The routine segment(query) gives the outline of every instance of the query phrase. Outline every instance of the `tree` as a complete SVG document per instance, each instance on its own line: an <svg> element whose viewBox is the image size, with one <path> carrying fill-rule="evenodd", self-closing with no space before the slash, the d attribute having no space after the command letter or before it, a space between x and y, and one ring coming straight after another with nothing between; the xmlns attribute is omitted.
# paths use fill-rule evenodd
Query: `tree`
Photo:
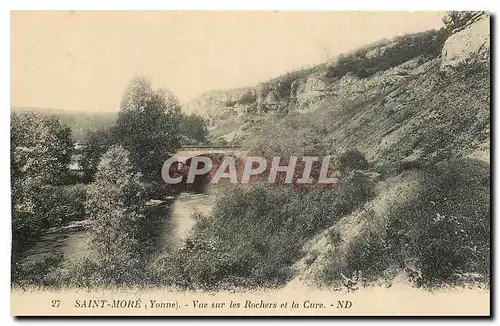
<svg viewBox="0 0 500 326"><path fill-rule="evenodd" d="M187 138L185 143L192 143L193 141L196 143L205 143L207 139L206 140L208 132L206 121L202 117L195 114L189 115L182 115L182 119L180 125L180 133Z"/></svg>
<svg viewBox="0 0 500 326"><path fill-rule="evenodd" d="M179 127L181 114L179 102L172 94L165 90L153 90L150 81L142 77L135 77L127 88L122 99L117 120L116 131L117 139L121 145L130 152L130 159L139 172L143 173L144 179L151 182L161 180L161 168L165 160L174 154L179 147L180 138Z"/></svg>
<svg viewBox="0 0 500 326"><path fill-rule="evenodd" d="M50 214L47 205L46 197L51 194L49 187L62 184L67 175L72 152L71 132L69 128L61 125L56 117L42 117L32 113L11 114L11 189L12 211L13 257L26 245L38 236L44 228L48 227Z"/></svg>
<svg viewBox="0 0 500 326"><path fill-rule="evenodd" d="M487 12L481 11L448 11L442 19L443 23L444 23L446 28L450 31L461 28L467 25L474 18L486 13Z"/></svg>
<svg viewBox="0 0 500 326"><path fill-rule="evenodd" d="M84 140L84 145L79 163L82 169L84 182L92 182L98 166L101 156L113 145L117 142L114 128L109 128L107 129L99 129L95 131L89 131Z"/></svg>
<svg viewBox="0 0 500 326"><path fill-rule="evenodd" d="M89 185L85 207L87 217L91 222L88 229L90 247L96 255L97 261L101 267L102 276L107 282L114 283L133 282L135 273L140 269L141 253L139 240L144 219L143 211L146 199L145 190L140 182L138 174L134 172L133 167L129 159L129 153L122 146L116 145L110 148L102 157L98 167L94 182Z"/></svg>
<svg viewBox="0 0 500 326"><path fill-rule="evenodd" d="M72 153L73 147L70 128L60 124L58 118L54 116L46 117L42 117L33 113L26 113L24 114L13 114L11 117L11 171L13 179L28 177L37 179L40 182L46 184L58 184L62 182L67 175Z"/></svg>

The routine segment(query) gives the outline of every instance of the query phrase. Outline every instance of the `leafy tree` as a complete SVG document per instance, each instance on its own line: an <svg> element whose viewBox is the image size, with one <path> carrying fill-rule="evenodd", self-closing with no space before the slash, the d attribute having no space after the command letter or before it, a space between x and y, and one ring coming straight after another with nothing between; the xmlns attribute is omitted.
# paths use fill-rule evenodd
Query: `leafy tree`
<svg viewBox="0 0 500 326"><path fill-rule="evenodd" d="M180 117L180 105L178 101L172 94L165 90L153 90L150 81L142 77L136 77L130 84L126 90L122 99L117 120L116 131L117 139L121 145L130 152L130 157L133 164L143 175L145 179L151 181L160 180L161 174L161 168L165 160L175 153L179 147L180 137L179 129Z"/></svg>
<svg viewBox="0 0 500 326"><path fill-rule="evenodd" d="M90 248L95 252L98 262L102 268L102 276L111 283L132 282L134 278L134 273L138 271L141 259L140 246L139 240L143 223L145 217L142 212L145 204L145 190L139 180L139 175L133 171L133 167L129 159L129 153L122 147L118 145L112 147L103 155L98 167L94 182L88 186L87 199L85 206L87 216L91 222L88 228Z"/></svg>
<svg viewBox="0 0 500 326"><path fill-rule="evenodd" d="M84 145L79 163L82 169L84 182L92 182L98 166L101 157L112 145L116 144L116 137L114 128L110 128L108 129L101 129L88 132L84 140Z"/></svg>
<svg viewBox="0 0 500 326"><path fill-rule="evenodd" d="M50 186L62 184L67 175L72 152L71 132L69 128L61 125L56 117L42 117L32 113L11 114L11 188L12 210L13 256L14 258L22 247L28 244L41 233L44 228L48 227L49 214L43 212L48 212L46 199L50 194Z"/></svg>
<svg viewBox="0 0 500 326"><path fill-rule="evenodd" d="M205 143L207 139L208 130L207 129L207 123L202 117L195 114L189 115L183 115L182 120L180 124L180 133L187 138L186 143L195 141L197 143Z"/></svg>
<svg viewBox="0 0 500 326"><path fill-rule="evenodd" d="M22 114L13 114L11 118L11 161L12 167L11 171L13 179L28 177L37 179L39 182L47 184L57 184L62 182L67 174L73 147L70 128L60 124L58 119L54 116L46 117L42 117L32 113L26 113Z"/></svg>

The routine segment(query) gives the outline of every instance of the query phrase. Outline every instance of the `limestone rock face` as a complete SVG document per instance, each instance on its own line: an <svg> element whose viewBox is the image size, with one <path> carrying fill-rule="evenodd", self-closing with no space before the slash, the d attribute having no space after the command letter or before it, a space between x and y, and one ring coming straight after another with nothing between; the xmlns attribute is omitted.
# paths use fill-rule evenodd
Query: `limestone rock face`
<svg viewBox="0 0 500 326"><path fill-rule="evenodd" d="M253 88L242 88L240 89L236 89L220 91L211 91L203 94L190 102L183 105L183 109L185 113L199 115L207 119L211 122L213 119L217 119L221 117L234 115L242 112L247 106L255 101L255 93Z"/></svg>
<svg viewBox="0 0 500 326"><path fill-rule="evenodd" d="M282 100L279 95L277 91L275 86L267 83L259 83L256 88L256 97L257 111L261 112L265 112L272 111L279 107L282 103L281 104Z"/></svg>
<svg viewBox="0 0 500 326"><path fill-rule="evenodd" d="M424 150L425 158L455 155L460 155L484 140L489 124L489 77L489 34L489 14L477 12L459 12L450 14L452 20L445 29L433 32L427 31L370 46L366 51L336 59L330 63L297 70L247 88L209 92L184 105L185 112L198 112L210 121L209 132L212 140L222 139L239 144L251 141L255 134L264 133L269 122L283 124L288 121L312 121L315 127L324 131L329 146L340 152L351 147L357 147L370 161L382 156L398 161L412 154L415 149ZM449 139L445 137L458 134L463 135ZM424 149L418 147L416 143L429 147Z"/></svg>
<svg viewBox="0 0 500 326"><path fill-rule="evenodd" d="M490 51L490 30L489 15L482 15L480 19L476 19L457 32L451 35L446 41L442 51L442 61L440 70L446 72L465 64L473 64L482 63L489 61Z"/></svg>
<svg viewBox="0 0 500 326"><path fill-rule="evenodd" d="M297 80L293 85L295 88L294 92L291 96L292 101L297 104L297 109L299 112L306 111L310 108L311 104L317 101L322 99L326 92L327 94L331 87L331 81L329 81L324 72L318 72L310 75L305 78Z"/></svg>

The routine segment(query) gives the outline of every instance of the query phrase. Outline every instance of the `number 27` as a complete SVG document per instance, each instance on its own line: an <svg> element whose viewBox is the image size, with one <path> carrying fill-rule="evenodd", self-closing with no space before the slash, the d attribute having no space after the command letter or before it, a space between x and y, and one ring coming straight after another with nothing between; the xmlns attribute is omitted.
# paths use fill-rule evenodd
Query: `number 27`
<svg viewBox="0 0 500 326"><path fill-rule="evenodd" d="M51 306L54 307L59 307L60 303L60 300L51 300Z"/></svg>

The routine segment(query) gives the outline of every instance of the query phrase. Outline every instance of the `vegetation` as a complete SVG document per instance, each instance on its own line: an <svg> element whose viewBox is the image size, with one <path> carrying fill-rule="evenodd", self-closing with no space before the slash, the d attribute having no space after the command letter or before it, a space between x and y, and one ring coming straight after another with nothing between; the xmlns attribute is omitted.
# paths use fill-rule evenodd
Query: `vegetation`
<svg viewBox="0 0 500 326"><path fill-rule="evenodd" d="M35 114L40 117L51 118L55 117L59 120L60 124L70 128L73 142L83 142L89 133L102 129L108 129L115 125L117 114L116 112L105 112L97 111L93 112L83 111L61 110L45 108L35 108L13 107L11 111L15 114L24 114L28 113Z"/></svg>
<svg viewBox="0 0 500 326"><path fill-rule="evenodd" d="M49 192L64 184L68 171L68 166L72 150L72 144L69 128L63 126L54 118L40 117L31 113L16 115L12 115L11 126L11 189L12 211L13 256L17 255L21 249L39 235L42 231L60 218L55 211L56 208L48 205L65 200L62 192Z"/></svg>
<svg viewBox="0 0 500 326"><path fill-rule="evenodd" d="M117 140L130 154L131 162L147 181L161 181L160 171L164 161L173 155L179 147L180 137L179 133L180 115L180 106L177 99L166 90L153 90L150 81L141 77L136 77L130 84L126 90L122 99L115 129Z"/></svg>
<svg viewBox="0 0 500 326"><path fill-rule="evenodd" d="M394 272L405 271L416 286L434 287L446 284L484 284L489 282L490 226L490 218L489 167L482 162L470 160L461 160L441 163L435 167L427 168L416 195L406 203L395 206L386 216L378 216L372 211L366 212L364 218L366 224L362 232L343 249L337 245L329 254L329 264L325 267L321 276L321 281L338 282L342 280L340 273L347 275L362 274L364 282L373 282L383 277L391 278L395 276ZM347 257L343 263L337 259L343 256Z"/></svg>
<svg viewBox="0 0 500 326"><path fill-rule="evenodd" d="M87 183L92 182L97 169L98 162L103 154L114 145L118 144L122 144L118 135L118 129L115 125L107 129L90 130L83 140L84 147L79 162L83 172L83 182ZM202 117L195 115L189 115L181 114L178 130L180 134L179 140L179 144L184 145L198 145L207 143L207 123ZM171 153L175 149L166 149ZM170 125L165 125L164 128L168 129ZM157 151L160 150L158 145ZM145 160L144 156L141 160ZM155 141L153 138L151 141ZM143 139L142 141L147 141Z"/></svg>
<svg viewBox="0 0 500 326"><path fill-rule="evenodd" d="M165 159L178 148L179 140L178 128L180 115L178 102L169 94L162 90L153 91L147 80L139 78L133 81L125 93L116 126L110 128L90 132L78 161L83 171L82 181L91 185L74 184L78 180L70 176L69 167L73 152L73 145L70 128L62 125L57 117L40 115L32 113L11 114L11 155L13 244L12 253L14 282L20 282L33 276L29 265L19 264L21 253L50 228L67 224L87 217L92 223L91 247L96 249L96 261L83 263L87 266L98 266L100 280L112 282L126 282L131 279L126 272L140 265L132 258L144 218L140 210L144 210L147 197L144 193L147 188L152 194L158 181L154 179ZM131 148L130 153L118 144ZM59 259L48 259L48 263L53 263Z"/></svg>
<svg viewBox="0 0 500 326"><path fill-rule="evenodd" d="M446 40L449 34L447 30L442 29L440 30L434 30L401 36L389 41L383 41L367 46L358 49L348 54L339 56L334 63L329 66L328 71L328 76L340 78L350 72L360 78L365 78L377 73L399 65L412 59L420 56L435 57L439 55Z"/></svg>
<svg viewBox="0 0 500 326"><path fill-rule="evenodd" d="M306 78L309 75L313 73L322 71L326 66L325 64L321 64L315 66L296 70L286 73L278 77L265 82L260 85L260 96L264 99L271 90L275 91L278 98L288 100L290 95L293 90L293 86L296 81Z"/></svg>
<svg viewBox="0 0 500 326"><path fill-rule="evenodd" d="M197 115L182 115L177 101L168 91L154 90L147 79L135 78L125 91L115 123L88 131L79 163L84 171L83 184L67 177L73 148L70 131L55 118L33 115L12 115L11 159L13 223L13 283L22 285L71 286L155 285L207 290L282 286L294 276L296 264L301 258L308 267L320 269L318 283L335 284L349 278L362 285L393 278L404 270L416 286L431 288L445 284L489 283L490 227L489 164L462 158L471 151L452 151L466 145L472 147L488 138L481 100L488 98L486 71L461 71L446 80L436 72L415 74L411 80L395 85L391 96L380 88L380 92L365 92L359 97L335 95L321 99L317 110L309 114L295 114L286 106L278 116L258 116L253 107L270 91L285 102L293 95L297 80L305 80L311 73L327 72L327 79L336 80L348 74L366 78L414 59L420 63L438 56L449 32L463 23L463 17L450 16L450 25L445 29L408 35L362 48L340 57L334 63L296 71L262 84L259 91L248 90L236 101L232 98L224 104L235 108L247 104L252 115L244 127L249 136L231 140L248 149L251 155L334 156L340 184L329 188L257 185L228 188L219 199L209 216L195 214L196 224L180 247L172 246L159 253L147 251L144 244L154 235L147 223L150 216L146 202L162 192L159 179L161 164L183 144L199 144L207 141L207 123ZM58 253L36 262L22 261L19 254L49 228L87 219L89 256L71 262ZM376 209L367 204L409 168L419 173L411 198L388 200L389 209ZM330 247L328 253L316 248L306 255L305 244L323 231ZM374 150L370 149L394 135L394 126L408 132ZM359 224L348 236L341 230L353 216ZM405 91L423 81L430 84L418 92ZM213 137L216 144L228 144L223 137ZM433 119L427 120L412 119L420 114ZM315 263L320 255L323 266L317 267ZM439 62L433 59L432 67L437 69ZM458 133L459 128L471 134Z"/></svg>
<svg viewBox="0 0 500 326"><path fill-rule="evenodd" d="M448 30L452 31L456 29L459 29L465 26L473 19L486 13L483 11L449 11L443 18L442 20Z"/></svg>
<svg viewBox="0 0 500 326"><path fill-rule="evenodd" d="M321 136L323 130L309 121L295 118L291 116L283 119L269 119L263 122L253 131L252 136L242 140L242 145L247 148L251 154L264 156L275 155L281 155L285 156L294 155L300 156L309 155L315 156L320 155L332 154L333 151L328 144L323 143ZM269 139L273 139L272 143Z"/></svg>
<svg viewBox="0 0 500 326"><path fill-rule="evenodd" d="M353 177L347 177L339 187L327 189L301 189L256 185L249 188L237 188L227 192L217 203L211 216L200 218L192 234L181 249L157 261L155 269L157 274L158 282L172 283L178 286L211 289L239 286L249 287L260 286L281 286L293 276L292 266L302 255L302 247L306 240L319 231L330 225L365 202L372 195L372 184L360 175Z"/></svg>
<svg viewBox="0 0 500 326"><path fill-rule="evenodd" d="M83 182L88 183L92 182L97 171L98 164L102 155L117 142L115 132L115 128L113 127L107 129L101 129L94 131L90 131L86 136L83 142L85 145L82 151L79 162L78 162L83 172Z"/></svg>
<svg viewBox="0 0 500 326"><path fill-rule="evenodd" d="M95 180L88 188L88 196L85 206L87 215L90 222L88 229L89 244L97 263L100 267L101 277L103 284L115 284L119 282L131 282L137 277L141 264L141 247L139 241L141 230L145 222L144 210L146 201L146 192L128 157L128 152L119 146L113 146L101 158Z"/></svg>
<svg viewBox="0 0 500 326"><path fill-rule="evenodd" d="M180 127L179 125L180 133L185 137L182 142L187 145L198 144L203 144L207 142L208 129L207 128L207 121L200 116L195 114L187 115L183 114L181 120Z"/></svg>
<svg viewBox="0 0 500 326"><path fill-rule="evenodd" d="M389 218L388 233L390 250L396 254L401 263L410 259L415 259L422 276L421 282L426 285L434 285L444 283L462 283L474 273L479 273L482 281L489 281L490 217L489 166L478 161L468 160L460 160L442 164L427 170L427 176L423 182L422 191L408 204L394 210Z"/></svg>
<svg viewBox="0 0 500 326"><path fill-rule="evenodd" d="M30 176L35 182L57 184L62 183L67 173L72 151L71 130L67 127L61 125L56 117L42 117L32 113L24 114L13 114L11 118L11 152L12 162L11 175L14 180L24 179Z"/></svg>
<svg viewBox="0 0 500 326"><path fill-rule="evenodd" d="M343 172L350 172L354 170L366 170L369 166L368 162L364 156L360 151L356 149L351 150L347 151L341 155L338 159L339 166L339 170Z"/></svg>

